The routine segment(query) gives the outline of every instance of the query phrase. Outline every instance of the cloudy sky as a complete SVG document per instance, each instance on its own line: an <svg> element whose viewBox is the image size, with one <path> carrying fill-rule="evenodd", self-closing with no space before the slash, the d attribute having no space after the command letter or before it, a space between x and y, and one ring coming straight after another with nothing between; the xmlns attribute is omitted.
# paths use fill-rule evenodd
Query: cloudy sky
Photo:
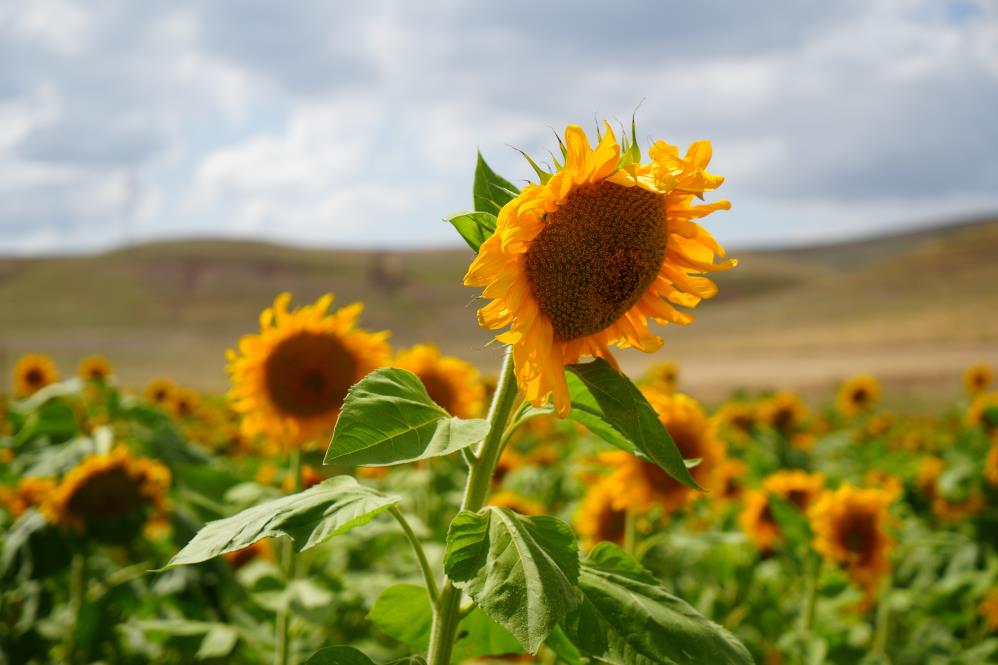
<svg viewBox="0 0 998 665"><path fill-rule="evenodd" d="M846 0L838 2L770 1L763 10L742 0L559 3L534 0L491 2L372 0L362 3L239 0L230 2L9 0L0 4L0 254L90 250L170 236L237 236L332 246L433 246L459 242L441 217L467 207L476 147L514 183L528 179L530 171L511 145L542 156L557 145L550 130L575 122L591 128L596 118L627 122L638 104L639 137L680 144L707 137L714 143L714 171L728 178L721 192L735 207L709 219L716 236L734 246L784 244L859 235L998 210L998 4L990 0Z"/></svg>

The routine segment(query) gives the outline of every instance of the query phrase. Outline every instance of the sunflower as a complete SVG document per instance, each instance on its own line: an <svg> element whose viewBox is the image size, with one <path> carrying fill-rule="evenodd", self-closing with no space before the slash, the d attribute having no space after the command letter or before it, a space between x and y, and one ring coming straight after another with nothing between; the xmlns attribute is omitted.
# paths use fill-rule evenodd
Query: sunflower
<svg viewBox="0 0 998 665"><path fill-rule="evenodd" d="M994 381L994 372L992 368L986 364L980 363L967 368L963 376L963 384L966 391L970 397L974 397L988 389Z"/></svg>
<svg viewBox="0 0 998 665"><path fill-rule="evenodd" d="M862 374L851 378L844 382L838 392L836 401L839 412L845 416L855 415L869 410L879 399L881 388L879 381L870 374Z"/></svg>
<svg viewBox="0 0 998 665"><path fill-rule="evenodd" d="M169 402L174 391L177 387L173 381L164 377L160 377L149 382L144 389L143 394L145 399L150 403L161 406L166 406Z"/></svg>
<svg viewBox="0 0 998 665"><path fill-rule="evenodd" d="M265 538L254 543L246 547L224 554L223 558L233 569L238 570L254 560L259 559L274 559L274 552L269 540Z"/></svg>
<svg viewBox="0 0 998 665"><path fill-rule="evenodd" d="M875 469L871 469L864 475L864 484L870 487L883 490L891 495L892 501L901 498L903 491L903 482L896 476L881 470Z"/></svg>
<svg viewBox="0 0 998 665"><path fill-rule="evenodd" d="M859 489L846 483L834 491L825 492L810 510L809 515L815 537L813 547L828 560L844 568L853 580L870 595L875 594L878 583L890 569L889 555L894 545L893 539L887 531L890 518L888 510L892 500L891 493L876 489Z"/></svg>
<svg viewBox="0 0 998 665"><path fill-rule="evenodd" d="M53 362L48 356L40 354L26 354L19 359L14 368L15 393L20 397L28 397L44 387L58 381L59 377L58 371Z"/></svg>
<svg viewBox="0 0 998 665"><path fill-rule="evenodd" d="M989 631L995 631L998 627L998 587L990 591L983 601L979 604L978 609L980 616L984 619Z"/></svg>
<svg viewBox="0 0 998 665"><path fill-rule="evenodd" d="M966 422L972 427L984 429L987 433L998 432L998 392L993 391L978 394L974 399L966 414Z"/></svg>
<svg viewBox="0 0 998 665"><path fill-rule="evenodd" d="M302 490L308 489L320 483L326 479L320 472L310 465L302 465L300 482ZM287 473L284 478L281 485L283 491L290 493L294 491L295 485L295 480L292 473Z"/></svg>
<svg viewBox="0 0 998 665"><path fill-rule="evenodd" d="M724 405L715 413L714 418L720 430L727 433L738 443L744 443L753 433L757 424L758 414L757 410L753 405L746 402L729 402Z"/></svg>
<svg viewBox="0 0 998 665"><path fill-rule="evenodd" d="M715 264L715 257L725 254L719 244L693 220L730 206L727 200L694 206L694 199L718 187L724 179L704 172L712 154L709 141L696 142L682 158L677 148L659 140L649 150L650 163L641 164L638 146L625 141L623 153L609 125L594 150L582 128L571 124L565 131L564 162L553 176L539 171L542 184L531 184L499 211L495 234L483 243L465 278L465 285L484 287L483 295L492 301L478 312L479 324L488 329L510 328L496 339L511 344L517 377L527 400L539 407L552 395L558 415L566 416L571 406L563 367L585 356L603 357L612 363L611 344L651 352L661 348L662 339L648 330L648 318L658 323L690 324L694 316L674 306L690 307L716 294L716 286L701 275L735 266L735 260Z"/></svg>
<svg viewBox="0 0 998 665"><path fill-rule="evenodd" d="M431 399L453 415L462 418L472 418L480 415L485 395L485 390L479 377L479 372L472 364L455 357L441 355L437 346L429 344L419 344L397 354L393 362L393 366L410 371L420 378Z"/></svg>
<svg viewBox="0 0 998 665"><path fill-rule="evenodd" d="M492 477L493 483L497 485L501 483L508 474L527 465L528 463L527 459L513 447L507 446L501 454Z"/></svg>
<svg viewBox="0 0 998 665"><path fill-rule="evenodd" d="M54 523L81 529L90 523L101 522L112 523L147 509L162 513L165 508L165 495L171 481L171 474L167 468L154 460L134 457L123 447L117 447L109 454L88 456L76 467L64 476L60 483L41 505L42 512Z"/></svg>
<svg viewBox="0 0 998 665"><path fill-rule="evenodd" d="M998 486L998 441L996 441L990 446L985 463L985 478L990 485L994 486Z"/></svg>
<svg viewBox="0 0 998 665"><path fill-rule="evenodd" d="M105 357L98 355L92 355L84 358L80 363L78 367L78 377L84 381L104 382L108 379L112 372L112 367L109 361Z"/></svg>
<svg viewBox="0 0 998 665"><path fill-rule="evenodd" d="M939 490L939 481L945 468L944 460L934 456L927 456L921 462L917 472L916 485L919 491L930 501L932 511L941 521L953 523L961 521L978 513L983 509L983 498L978 490L973 489L963 498L956 500L943 495Z"/></svg>
<svg viewBox="0 0 998 665"><path fill-rule="evenodd" d="M805 513L823 492L825 479L823 473L809 474L800 470L783 470L772 474L765 478L762 485L763 489L770 494L778 496Z"/></svg>
<svg viewBox="0 0 998 665"><path fill-rule="evenodd" d="M763 552L770 552L781 539L782 533L772 511L769 501L769 496L766 492L759 490L749 490L745 492L743 508L738 517L738 523L742 530L755 544L758 549Z"/></svg>
<svg viewBox="0 0 998 665"><path fill-rule="evenodd" d="M520 514L529 516L544 514L545 510L541 504L526 498L514 492L508 491L495 493L489 500L487 504L497 507L507 508Z"/></svg>
<svg viewBox="0 0 998 665"><path fill-rule="evenodd" d="M668 393L674 392L677 386L679 371L678 365L672 361L667 361L651 365L646 371L644 376L640 382L642 386Z"/></svg>
<svg viewBox="0 0 998 665"><path fill-rule="evenodd" d="M201 397L199 393L193 389L177 387L171 391L168 401L166 405L169 412L179 419L184 420L192 418L198 413L201 405Z"/></svg>
<svg viewBox="0 0 998 665"><path fill-rule="evenodd" d="M775 393L761 404L759 408L759 419L775 431L787 436L792 435L801 425L808 415L807 408L801 399L792 391L783 390Z"/></svg>
<svg viewBox="0 0 998 665"><path fill-rule="evenodd" d="M43 501L56 488L56 483L52 479L36 477L25 477L18 480L16 487L0 487L0 502L15 519L30 508L40 506Z"/></svg>
<svg viewBox="0 0 998 665"><path fill-rule="evenodd" d="M695 481L709 492L721 489L722 478L720 472L726 457L724 446L717 437L712 423L695 400L683 394L667 394L656 391L646 391L646 397L658 414L684 459L699 459L700 463L689 470ZM617 486L617 507L642 512L657 504L668 514L676 511L702 495L700 491L692 490L675 480L657 465L623 451L614 451L600 455L600 459L615 469L606 483Z"/></svg>
<svg viewBox="0 0 998 665"><path fill-rule="evenodd" d="M627 510L618 506L615 500L616 488L604 482L597 482L589 487L583 498L575 519L575 525L586 547L592 547L597 543L606 541L620 545L624 542L627 520Z"/></svg>
<svg viewBox="0 0 998 665"><path fill-rule="evenodd" d="M735 501L742 497L743 491L742 479L748 473L748 466L743 462L738 460L726 459L718 468L718 498L728 501Z"/></svg>
<svg viewBox="0 0 998 665"><path fill-rule="evenodd" d="M243 415L242 427L245 435L251 438L263 435L288 447L297 446L329 436L349 388L371 371L388 365L391 349L387 342L388 332L372 333L353 327L364 306L356 303L329 314L333 296L327 293L313 304L289 312L290 294L283 293L260 316L261 333L241 338L238 351L228 351L228 369L233 385L230 394L234 410Z"/></svg>

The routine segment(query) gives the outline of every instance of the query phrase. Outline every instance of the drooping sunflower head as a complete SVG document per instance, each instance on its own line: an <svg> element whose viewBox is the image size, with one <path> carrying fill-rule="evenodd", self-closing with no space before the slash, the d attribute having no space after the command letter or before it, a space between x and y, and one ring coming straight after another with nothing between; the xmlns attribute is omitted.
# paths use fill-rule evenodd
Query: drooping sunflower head
<svg viewBox="0 0 998 665"><path fill-rule="evenodd" d="M839 412L847 416L854 415L868 411L878 400L880 396L881 388L879 381L870 374L862 374L851 378L844 382L839 390L836 401Z"/></svg>
<svg viewBox="0 0 998 665"><path fill-rule="evenodd" d="M795 432L807 417L808 413L807 407L796 393L786 390L782 390L775 393L760 406L760 419L774 430L788 436Z"/></svg>
<svg viewBox="0 0 998 665"><path fill-rule="evenodd" d="M160 406L166 406L169 402L173 392L176 388L176 384L168 378L161 377L152 380L146 386L143 391L143 395L146 400L151 403Z"/></svg>
<svg viewBox="0 0 998 665"><path fill-rule="evenodd" d="M354 326L363 306L358 302L332 313L327 312L334 298L328 293L313 304L289 311L290 294L284 293L276 298L273 306L263 311L260 318L261 333L242 337L237 351L228 351L228 370L233 384L230 393L233 409L243 415L242 428L246 437L255 438L262 435L285 446L298 446L329 436L350 386L375 369L388 365L391 351L387 332L371 333Z"/></svg>
<svg viewBox="0 0 998 665"><path fill-rule="evenodd" d="M963 376L963 382L965 390L969 396L974 397L988 389L994 381L994 370L988 365L981 363L967 368Z"/></svg>
<svg viewBox="0 0 998 665"><path fill-rule="evenodd" d="M431 344L420 344L398 353L393 362L394 367L409 370L420 378L431 399L453 415L462 418L472 418L480 415L485 397L485 389L480 379L478 370L470 363L455 357L441 355L438 348Z"/></svg>
<svg viewBox="0 0 998 665"><path fill-rule="evenodd" d="M647 322L688 324L694 317L676 306L689 308L716 293L716 287L702 274L735 266L734 260L715 264L715 257L725 254L716 241L693 220L730 206L727 201L697 205L694 200L719 187L723 180L704 171L712 154L708 141L695 142L682 158L676 148L660 140L649 149L649 162L641 163L637 144L625 142L623 152L608 124L595 150L580 126L566 128L562 163L554 174L541 173L541 183L529 185L499 211L495 234L483 243L465 278L465 285L484 287L483 296L492 301L478 312L481 326L495 330L510 327L496 339L512 345L517 379L528 401L541 406L552 395L559 415L567 415L570 405L563 367L586 356L613 360L609 346L633 347L649 353L661 347L662 339L650 331Z"/></svg>
<svg viewBox="0 0 998 665"><path fill-rule="evenodd" d="M614 486L605 482L597 482L589 487L584 496L575 518L575 525L586 547L590 548L600 542L611 542L620 545L624 541L627 519L627 508L622 508L617 505Z"/></svg>
<svg viewBox="0 0 998 665"><path fill-rule="evenodd" d="M59 373L54 363L48 356L41 354L26 354L17 361L14 368L14 381L16 394L20 397L30 396L42 388L59 380Z"/></svg>
<svg viewBox="0 0 998 665"><path fill-rule="evenodd" d="M889 556L895 542L888 531L890 519L889 510L892 498L889 492L876 489L860 489L844 483L839 489L824 493L810 510L809 515L815 537L814 543L815 549L831 562L840 566L869 594L875 594L879 582L890 569Z"/></svg>
<svg viewBox="0 0 998 665"><path fill-rule="evenodd" d="M678 383L679 369L678 365L672 361L665 361L667 362L655 363L649 367L642 378L640 385L663 392L670 393L675 391Z"/></svg>
<svg viewBox="0 0 998 665"><path fill-rule="evenodd" d="M92 355L84 358L79 364L77 372L79 378L85 381L105 383L112 373L112 367L109 361L105 357L98 355Z"/></svg>
<svg viewBox="0 0 998 665"><path fill-rule="evenodd" d="M60 483L42 504L42 512L54 523L80 529L91 527L102 529L135 518L143 521L151 512L162 512L165 508L165 496L171 481L171 474L167 468L155 460L133 457L125 447L117 447L110 454L89 456L63 477Z"/></svg>
<svg viewBox="0 0 998 665"><path fill-rule="evenodd" d="M805 513L821 494L824 489L825 476L819 473L812 474L799 470L782 470L767 476L764 480L762 486L766 492L780 497L801 511Z"/></svg>

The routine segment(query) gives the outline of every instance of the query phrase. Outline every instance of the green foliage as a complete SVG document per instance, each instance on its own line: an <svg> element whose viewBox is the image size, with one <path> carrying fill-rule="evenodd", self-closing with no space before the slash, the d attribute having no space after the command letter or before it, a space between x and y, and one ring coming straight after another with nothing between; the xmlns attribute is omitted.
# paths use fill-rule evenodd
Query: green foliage
<svg viewBox="0 0 998 665"><path fill-rule="evenodd" d="M472 250L478 252L482 243L495 233L497 220L496 215L488 212L462 212L451 216L446 220L452 224Z"/></svg>
<svg viewBox="0 0 998 665"><path fill-rule="evenodd" d="M578 550L575 537L568 525L550 516L524 517L507 509L490 507L476 513L460 512L452 522L448 534L444 565L446 572L459 588L463 588L487 615L511 632L529 652L535 653L562 618L579 603L574 587L579 574Z"/></svg>
<svg viewBox="0 0 998 665"><path fill-rule="evenodd" d="M397 499L386 497L371 489L358 484L352 477L340 476L323 482L307 490L248 509L230 517L209 523L167 564L166 568L205 561L219 555L247 547L264 538L283 536L291 538L297 551L304 551L320 544L333 536L344 533L355 527L365 524L397 503Z"/></svg>
<svg viewBox="0 0 998 665"><path fill-rule="evenodd" d="M732 634L708 620L682 600L666 592L659 584L654 576L618 547L603 542L582 563L578 584L583 597L581 605L563 623L570 638L581 651L601 661L618 665L648 665L710 663L714 665L744 665L753 663L752 657Z"/></svg>
<svg viewBox="0 0 998 665"><path fill-rule="evenodd" d="M347 646L337 646L322 649L311 656L303 665L377 665L360 650ZM385 665L425 665L425 660L417 655L405 658L394 660Z"/></svg>
<svg viewBox="0 0 998 665"><path fill-rule="evenodd" d="M477 160L473 186L474 211L490 213L497 216L502 207L519 193L519 189L494 172L479 152L477 156Z"/></svg>
<svg viewBox="0 0 998 665"><path fill-rule="evenodd" d="M373 371L351 389L342 407L324 463L345 465L386 466L446 455L460 450L481 441L487 428L485 421L478 419L467 420L453 417L444 409L432 401L418 377L409 371L396 368L386 368Z"/></svg>

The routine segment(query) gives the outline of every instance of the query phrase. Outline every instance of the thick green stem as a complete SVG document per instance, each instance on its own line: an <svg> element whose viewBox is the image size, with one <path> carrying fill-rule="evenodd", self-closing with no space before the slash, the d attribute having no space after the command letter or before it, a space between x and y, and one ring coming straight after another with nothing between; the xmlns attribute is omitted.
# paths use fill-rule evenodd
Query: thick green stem
<svg viewBox="0 0 998 665"><path fill-rule="evenodd" d="M889 633L890 611L890 594L892 587L892 578L889 574L883 584L878 601L875 620L876 622L872 648L873 653L886 657L886 647Z"/></svg>
<svg viewBox="0 0 998 665"><path fill-rule="evenodd" d="M286 602L283 607L278 611L276 625L274 661L275 665L289 665L290 645L290 613ZM286 539L284 545L283 558L286 587L294 580L296 573L296 561L297 557L293 543L290 539ZM296 448L290 452L289 469L293 482L293 493L300 492L302 487L301 474L301 450Z"/></svg>
<svg viewBox="0 0 998 665"><path fill-rule="evenodd" d="M392 506L389 510L399 523L409 542L420 566L424 581L431 603L436 603L438 599L438 590L433 572L426 557L425 552L417 536L397 506Z"/></svg>
<svg viewBox="0 0 998 665"><path fill-rule="evenodd" d="M497 386L488 415L489 429L470 466L461 509L467 511L477 511L482 508L487 498L495 468L502 451L504 440L503 435L518 397L518 391L511 352L507 350ZM445 576L434 610L434 616L428 653L428 665L449 665L461 613L460 609L461 593Z"/></svg>
<svg viewBox="0 0 998 665"><path fill-rule="evenodd" d="M821 560L819 556L813 552L808 554L807 567L805 571L804 588L801 613L800 619L801 623L801 630L805 632L810 632L813 625L816 608L818 581L821 568Z"/></svg>
<svg viewBox="0 0 998 665"><path fill-rule="evenodd" d="M633 556L637 555L637 518L636 513L630 509L626 511L625 524L625 529L623 545L624 550Z"/></svg>

